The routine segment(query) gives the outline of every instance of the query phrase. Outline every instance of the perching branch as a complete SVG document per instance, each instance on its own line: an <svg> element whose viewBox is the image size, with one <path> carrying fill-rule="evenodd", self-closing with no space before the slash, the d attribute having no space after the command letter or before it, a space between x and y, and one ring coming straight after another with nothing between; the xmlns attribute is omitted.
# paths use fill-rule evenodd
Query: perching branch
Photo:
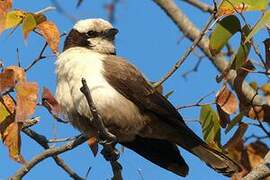
<svg viewBox="0 0 270 180"><path fill-rule="evenodd" d="M257 166L258 167L253 168L253 170L242 179L245 180L260 180L265 179L270 176L270 151L269 151L264 158L264 162Z"/></svg>
<svg viewBox="0 0 270 180"><path fill-rule="evenodd" d="M89 106L90 111L92 115L92 119L90 119L91 122L93 126L97 129L98 133L98 138L99 142L103 147L102 153L105 159L110 162L113 171L114 177L111 179L116 180L122 180L122 173L121 175L122 168L121 164L117 161L119 158L119 152L115 149L115 145L117 141L116 137L108 131L103 122L100 115L98 113L93 101L90 90L85 79L83 77L82 82L82 86L80 90L85 96Z"/></svg>
<svg viewBox="0 0 270 180"><path fill-rule="evenodd" d="M171 19L177 26L182 33L188 38L192 41L194 41L200 37L201 36L201 32L190 20L175 3L173 0L154 0L154 1ZM212 56L209 50L209 40L207 37L203 37L201 41L198 44L198 46L202 51L209 59L217 69L218 70L222 73L227 67L228 63L224 58L222 55ZM252 101L254 104L259 105L267 104L267 99L259 95L256 95L256 93L253 88L249 86L247 82L244 82L242 86L242 90L244 95L246 96L248 100ZM229 82L233 89L235 89L234 85L234 81L236 77L236 72L232 70L231 70L227 78L228 78ZM255 99L254 97L255 94Z"/></svg>
<svg viewBox="0 0 270 180"><path fill-rule="evenodd" d="M23 178L33 167L43 160L49 157L53 157L57 155L73 149L88 140L87 139L85 136L81 135L80 135L76 137L76 139L60 147L54 148L50 148L44 151L40 154L35 157L31 160L25 163L20 169L16 171L14 175L9 178L11 180L19 180ZM59 164L57 165L61 164L62 169L63 167L63 162L59 161ZM43 145L41 146L46 146L43 141ZM83 179L79 177L78 175L78 179ZM25 133L28 130L24 130Z"/></svg>

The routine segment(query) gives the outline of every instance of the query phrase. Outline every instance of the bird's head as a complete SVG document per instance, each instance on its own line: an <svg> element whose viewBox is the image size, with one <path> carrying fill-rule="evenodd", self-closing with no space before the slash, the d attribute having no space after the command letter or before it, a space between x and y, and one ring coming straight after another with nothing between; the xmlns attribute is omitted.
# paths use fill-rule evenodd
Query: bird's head
<svg viewBox="0 0 270 180"><path fill-rule="evenodd" d="M84 47L103 54L115 54L115 50L114 41L115 36L118 32L118 30L112 26L109 22L102 19L84 19L86 20L81 20L76 23L73 28L68 35L65 41L64 48L64 50L66 50L73 47Z"/></svg>

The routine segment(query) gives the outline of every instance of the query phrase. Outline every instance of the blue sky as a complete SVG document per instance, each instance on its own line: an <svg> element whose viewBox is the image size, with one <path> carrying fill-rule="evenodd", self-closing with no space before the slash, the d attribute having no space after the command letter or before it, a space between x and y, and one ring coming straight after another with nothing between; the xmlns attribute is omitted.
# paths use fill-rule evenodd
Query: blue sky
<svg viewBox="0 0 270 180"><path fill-rule="evenodd" d="M117 51L118 55L125 57L142 71L149 80L157 81L169 70L184 51L191 44L189 40L185 39L178 43L182 36L176 27L157 5L150 1L136 1L120 0L121 3L117 6L116 21L114 25L120 30L116 40ZM186 81L182 76L183 73L193 68L197 60L197 56L191 55L183 66L164 84L165 92L174 91L173 95L169 99L175 105L182 105L194 103L199 98L213 91L217 92L221 85L215 82L215 78L218 73L207 59L203 59L198 72L189 75ZM6 66L16 63L16 48L19 48L21 62L23 66L28 66L38 54L44 43L44 41L34 33L31 34L27 42L25 44L20 28L9 38L7 32L3 33L0 38L0 57L4 62ZM109 163L104 160L99 154L95 159L88 148L85 144L60 156L80 175L84 176L90 165L92 168L88 179L109 179L112 175ZM169 179L179 179L179 177L145 160L135 153L126 149L119 160L124 168L123 173L124 179L133 180L140 179L139 170L145 180L152 179L158 180ZM56 137L68 137L80 133L69 125L57 123L47 112L44 108L37 107L35 115L41 117L40 123L32 128L49 138ZM107 14L104 8L104 3L109 2L104 0L94 1L85 1L79 9L75 9L76 1L70 1L58 0L62 7L75 17L79 19L86 18L107 18ZM37 81L41 90L43 86L48 87L53 93L55 89L55 81L54 66L55 58L51 57L37 64L27 75L29 81ZM197 179L226 179L209 168L197 158L184 150L180 150L190 168L189 174L186 179L194 180ZM68 175L54 163L53 159L47 159L32 169L24 179L70 179ZM5 179L13 173L21 166L8 158L7 149L1 145L0 148L0 179ZM34 12L51 5L51 1L45 0L40 1L32 0L24 1L14 0L14 8L22 9L27 11ZM27 137L22 134L22 153L28 161L43 150L40 146ZM187 13L197 26L202 27L207 20L208 16L180 1L177 1L180 7ZM67 32L72 28L73 22L55 11L51 11L46 14L48 18L56 23L61 32ZM180 111L185 120L191 120L198 119L199 115L199 107ZM201 137L201 130L198 123L191 122L187 124ZM212 103L214 96L212 96L205 101ZM49 48L45 54L51 55ZM225 140L231 135L223 136ZM199 50L195 52L201 54Z"/></svg>

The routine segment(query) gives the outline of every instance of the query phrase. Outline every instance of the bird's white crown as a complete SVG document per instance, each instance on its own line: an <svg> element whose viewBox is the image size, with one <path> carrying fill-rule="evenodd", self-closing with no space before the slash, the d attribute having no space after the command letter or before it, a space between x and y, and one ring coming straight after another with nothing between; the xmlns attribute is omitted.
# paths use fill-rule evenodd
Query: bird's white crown
<svg viewBox="0 0 270 180"><path fill-rule="evenodd" d="M80 20L75 24L73 28L81 33L86 33L91 30L94 31L100 32L104 30L113 28L112 24L109 22L103 19L99 18L95 19L86 19Z"/></svg>

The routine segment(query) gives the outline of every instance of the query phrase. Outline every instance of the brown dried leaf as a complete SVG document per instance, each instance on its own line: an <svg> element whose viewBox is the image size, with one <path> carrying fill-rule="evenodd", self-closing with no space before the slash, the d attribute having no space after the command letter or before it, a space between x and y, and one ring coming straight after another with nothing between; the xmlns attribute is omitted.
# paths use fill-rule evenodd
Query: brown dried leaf
<svg viewBox="0 0 270 180"><path fill-rule="evenodd" d="M268 146L262 142L261 141L257 141L248 145L247 146L247 151L248 157L251 167L252 168L256 167L259 164L263 162L264 162L264 157L267 153L269 150Z"/></svg>
<svg viewBox="0 0 270 180"><path fill-rule="evenodd" d="M270 123L270 106L268 105L264 105L260 106L250 106L244 107L246 106L240 106L241 112L244 112L245 116L246 116L252 119L256 119L262 121L264 121Z"/></svg>
<svg viewBox="0 0 270 180"><path fill-rule="evenodd" d="M226 128L227 124L231 123L230 122L230 118L229 114L228 114L222 110L222 109L217 103L217 111L219 116L220 122L220 124L222 128Z"/></svg>
<svg viewBox="0 0 270 180"><path fill-rule="evenodd" d="M38 95L38 87L37 83L25 82L19 82L16 86L15 88L16 92L17 105L16 108L16 122L23 122L33 114L36 106Z"/></svg>
<svg viewBox="0 0 270 180"><path fill-rule="evenodd" d="M50 90L45 87L43 88L42 99L42 105L47 108L48 111L55 117L60 117L61 111L60 105L59 104L55 98L50 91Z"/></svg>
<svg viewBox="0 0 270 180"><path fill-rule="evenodd" d="M53 22L49 21L45 21L37 25L37 28L44 38L45 38L53 52L54 53L56 54L58 52L58 48L60 40L60 33L57 27Z"/></svg>
<svg viewBox="0 0 270 180"><path fill-rule="evenodd" d="M225 86L223 86L223 88L217 93L216 98L216 102L220 107L222 110L228 114L232 114L232 113L236 112L236 111L238 107L238 103L237 99L229 89Z"/></svg>
<svg viewBox="0 0 270 180"><path fill-rule="evenodd" d="M1 94L9 90L10 89L15 87L15 83L14 72L13 70L6 69L1 73L0 74L0 94Z"/></svg>
<svg viewBox="0 0 270 180"><path fill-rule="evenodd" d="M87 142L88 145L92 152L94 156L96 156L98 151L98 143L96 138L94 137L90 137Z"/></svg>

